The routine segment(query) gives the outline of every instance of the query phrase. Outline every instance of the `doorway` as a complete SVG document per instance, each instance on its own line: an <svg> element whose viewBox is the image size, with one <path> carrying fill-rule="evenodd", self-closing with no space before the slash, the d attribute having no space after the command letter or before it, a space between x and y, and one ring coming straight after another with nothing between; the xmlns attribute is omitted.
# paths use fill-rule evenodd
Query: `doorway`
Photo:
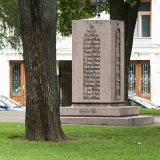
<svg viewBox="0 0 160 160"><path fill-rule="evenodd" d="M59 81L60 87L59 85L60 101L60 107L62 107L71 106L72 104L72 61L60 61L59 64Z"/></svg>
<svg viewBox="0 0 160 160"><path fill-rule="evenodd" d="M128 94L132 94L137 96L142 97L149 100L151 99L150 86L150 61L131 61L130 64L129 68L128 83Z"/></svg>
<svg viewBox="0 0 160 160"><path fill-rule="evenodd" d="M10 61L10 98L11 98L19 103L23 106L26 106L26 100L25 83L25 75L24 62L22 61Z"/></svg>

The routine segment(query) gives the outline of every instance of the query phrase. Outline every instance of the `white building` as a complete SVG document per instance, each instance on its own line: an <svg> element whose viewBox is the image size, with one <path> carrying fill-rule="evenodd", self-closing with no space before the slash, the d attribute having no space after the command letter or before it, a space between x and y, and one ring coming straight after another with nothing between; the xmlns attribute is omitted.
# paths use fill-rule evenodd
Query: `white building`
<svg viewBox="0 0 160 160"><path fill-rule="evenodd" d="M135 83L130 83L130 87L134 87L131 89L136 90L136 95L144 97L160 105L159 94L160 96L160 41L160 20L158 17L160 14L160 0L142 0L141 3L138 14L137 23L135 29L134 39L132 51L131 56L131 64L134 63L131 66L130 73L131 81L133 78L132 74L135 74L136 78L135 79ZM133 68L136 67L135 69ZM135 71L136 73L133 72Z"/></svg>
<svg viewBox="0 0 160 160"><path fill-rule="evenodd" d="M131 56L131 63L129 73L129 83L128 92L149 99L154 102L160 105L160 101L159 97L160 93L160 35L160 20L158 17L160 14L160 0L142 0L138 15L136 27L135 29L134 40ZM24 67L22 55L18 55L15 51L9 48L5 48L7 49L0 51L0 72L1 76L0 83L0 93L12 98L20 102L25 105L25 88ZM61 106L66 106L71 105L72 101L71 97L72 93L71 91L72 83L71 72L72 74L72 37L65 38L59 37L57 39L57 74L60 75L60 100ZM103 14L100 16L103 18Z"/></svg>

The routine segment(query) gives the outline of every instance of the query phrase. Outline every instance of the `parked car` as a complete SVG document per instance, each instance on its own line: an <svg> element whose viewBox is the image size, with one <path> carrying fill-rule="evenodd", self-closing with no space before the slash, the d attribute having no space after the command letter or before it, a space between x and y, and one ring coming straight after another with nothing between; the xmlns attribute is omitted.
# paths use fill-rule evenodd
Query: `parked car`
<svg viewBox="0 0 160 160"><path fill-rule="evenodd" d="M26 109L26 108L20 105L20 104L13 100L3 95L0 95L0 111L25 111Z"/></svg>
<svg viewBox="0 0 160 160"><path fill-rule="evenodd" d="M131 106L138 106L142 108L153 109L160 109L160 106L156 104L155 104L148 100L141 97L136 96L132 95L128 95L129 101Z"/></svg>

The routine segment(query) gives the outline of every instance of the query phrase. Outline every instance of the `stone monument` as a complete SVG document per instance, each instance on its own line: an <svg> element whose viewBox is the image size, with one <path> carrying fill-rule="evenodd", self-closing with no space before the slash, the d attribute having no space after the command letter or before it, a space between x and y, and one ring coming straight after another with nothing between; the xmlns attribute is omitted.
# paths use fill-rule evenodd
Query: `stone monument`
<svg viewBox="0 0 160 160"><path fill-rule="evenodd" d="M124 26L123 22L117 21L111 20L113 21L103 20L99 18L95 20L77 20L73 21L73 33L72 37L73 41L72 70L72 77L73 82L72 87L73 87L72 92L72 101L75 106L99 106L103 107L114 106L124 106L124 30Z"/></svg>
<svg viewBox="0 0 160 160"><path fill-rule="evenodd" d="M112 20L106 20L99 17L91 19L83 20L73 20L72 23L72 87L72 101L73 105L70 107L66 107L60 108L61 122L64 123L88 124L105 125L145 125L154 123L154 116L139 116L139 108L135 106L124 106L124 24L122 21Z"/></svg>

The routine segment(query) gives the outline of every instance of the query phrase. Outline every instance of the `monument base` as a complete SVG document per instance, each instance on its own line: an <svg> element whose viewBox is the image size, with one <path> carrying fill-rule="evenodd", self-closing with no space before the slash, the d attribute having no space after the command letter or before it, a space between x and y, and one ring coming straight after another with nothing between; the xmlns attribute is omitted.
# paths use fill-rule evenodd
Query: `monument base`
<svg viewBox="0 0 160 160"><path fill-rule="evenodd" d="M133 106L123 106L119 107L60 107L61 123L64 124L74 124L93 125L101 125L120 126L132 126L149 125L154 123L154 118L153 116L139 115L139 107Z"/></svg>

